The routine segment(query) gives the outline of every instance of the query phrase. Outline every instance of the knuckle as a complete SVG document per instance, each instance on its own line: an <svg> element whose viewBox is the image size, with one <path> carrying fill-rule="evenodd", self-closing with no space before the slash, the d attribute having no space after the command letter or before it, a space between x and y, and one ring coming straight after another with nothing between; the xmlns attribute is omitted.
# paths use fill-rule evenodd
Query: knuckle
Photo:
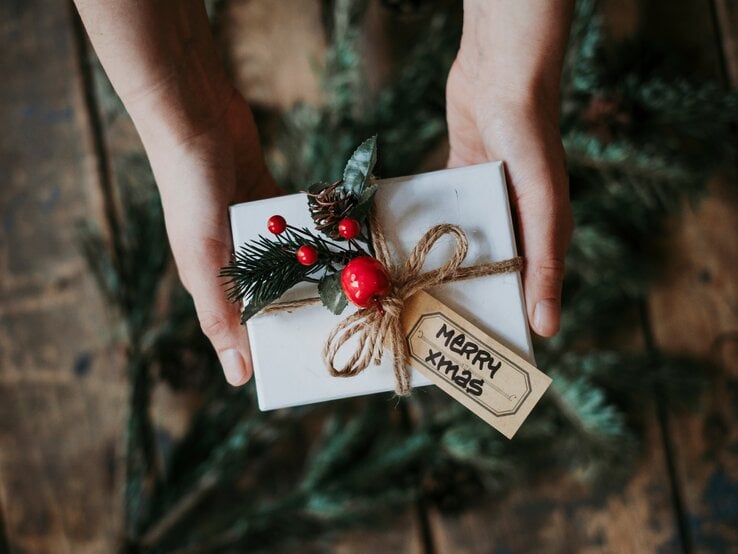
<svg viewBox="0 0 738 554"><path fill-rule="evenodd" d="M535 272L536 279L547 292L554 292L558 293L563 282L565 267L564 259L551 257L544 260L536 265Z"/></svg>
<svg viewBox="0 0 738 554"><path fill-rule="evenodd" d="M214 312L205 312L199 315L200 326L203 333L212 340L216 339L226 334L228 327L226 320L220 315Z"/></svg>

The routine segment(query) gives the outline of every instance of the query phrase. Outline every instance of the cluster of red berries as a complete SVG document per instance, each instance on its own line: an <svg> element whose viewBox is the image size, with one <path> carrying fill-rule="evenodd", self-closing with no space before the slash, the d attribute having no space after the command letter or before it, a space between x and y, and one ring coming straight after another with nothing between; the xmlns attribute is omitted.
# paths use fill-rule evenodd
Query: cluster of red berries
<svg viewBox="0 0 738 554"><path fill-rule="evenodd" d="M299 263L305 266L310 266L315 264L318 259L318 252L313 246L307 245L301 245L296 252L296 257ZM272 215L267 222L267 229L273 234L278 235L284 232L287 228L286 220L280 215Z"/></svg>
<svg viewBox="0 0 738 554"><path fill-rule="evenodd" d="M359 235L361 228L360 223L356 220L348 217L341 220L338 225L338 232L341 237L348 240L354 239ZM303 245L297 249L296 256L299 263L306 266L310 266L316 263L318 258L318 252L313 246L307 245ZM267 229L273 234L278 235L284 232L287 228L287 221L280 215L272 215L267 222Z"/></svg>
<svg viewBox="0 0 738 554"><path fill-rule="evenodd" d="M371 256L363 255L352 259L343 269L341 275L341 284L346 297L357 306L364 308L375 305L381 310L380 300L387 295L391 287L391 280L389 274L383 264ZM339 222L338 232L341 237L348 240L356 238L360 234L361 226L357 220L350 218L344 218ZM296 252L296 257L299 263L305 266L312 266L318 261L318 251L312 245L301 245ZM267 222L267 228L272 234L279 235L287 229L287 221L281 215L272 215Z"/></svg>

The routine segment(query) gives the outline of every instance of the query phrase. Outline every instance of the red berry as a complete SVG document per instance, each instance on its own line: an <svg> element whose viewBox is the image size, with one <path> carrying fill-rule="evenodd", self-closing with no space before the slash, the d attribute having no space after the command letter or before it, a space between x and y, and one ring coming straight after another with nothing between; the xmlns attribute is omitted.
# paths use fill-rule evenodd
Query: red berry
<svg viewBox="0 0 738 554"><path fill-rule="evenodd" d="M296 256L299 263L305 266L310 266L316 263L318 257L318 253L316 249L312 246L308 245L303 245L298 248L296 252Z"/></svg>
<svg viewBox="0 0 738 554"><path fill-rule="evenodd" d="M340 236L346 239L351 239L355 238L359 234L361 227L358 221L354 219L348 217L341 220L338 225L338 232Z"/></svg>
<svg viewBox="0 0 738 554"><path fill-rule="evenodd" d="M287 224L285 219L280 215L273 215L268 219L267 224L267 229L272 233L276 235L281 233L285 231Z"/></svg>
<svg viewBox="0 0 738 554"><path fill-rule="evenodd" d="M360 307L365 308L378 303L389 291L391 287L390 275L382 264L376 259L370 256L361 256L351 260L342 271L341 278L341 285L346 296L351 302Z"/></svg>

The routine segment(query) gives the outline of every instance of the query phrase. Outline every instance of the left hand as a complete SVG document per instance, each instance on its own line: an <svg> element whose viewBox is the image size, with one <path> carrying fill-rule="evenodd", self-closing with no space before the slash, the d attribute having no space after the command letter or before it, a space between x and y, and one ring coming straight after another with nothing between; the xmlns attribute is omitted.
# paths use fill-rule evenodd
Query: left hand
<svg viewBox="0 0 738 554"><path fill-rule="evenodd" d="M530 324L537 334L548 337L557 333L560 325L561 291L564 274L564 261L573 226L564 153L559 132L558 80L553 83L554 91L543 88L527 88L519 91L505 85L503 76L490 75L480 67L478 53L469 56L462 48L451 70L447 84L447 113L450 147L448 166L453 167L499 160L505 162L511 202L517 213L522 251L525 257L524 290ZM489 82L496 77L500 82Z"/></svg>

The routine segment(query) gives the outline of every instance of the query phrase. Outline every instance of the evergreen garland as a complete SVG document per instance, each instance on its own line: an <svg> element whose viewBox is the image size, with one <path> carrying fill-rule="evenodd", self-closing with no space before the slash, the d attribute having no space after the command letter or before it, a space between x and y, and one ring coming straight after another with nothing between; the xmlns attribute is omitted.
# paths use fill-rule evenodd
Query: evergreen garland
<svg viewBox="0 0 738 554"><path fill-rule="evenodd" d="M398 404L380 395L265 413L257 411L252 385L235 390L225 385L217 361L199 330L190 298L168 278L166 243L161 212L144 156L135 152L115 167L125 215L111 251L95 229L84 228L84 248L105 298L116 308L126 346L130 390L125 497L125 551L136 552L269 552L340 533L351 526L368 524L419 499L447 509L460 508L482 493L498 495L546 467L588 477L625 475L638 450L643 410L657 394L670 409L693 399L707 368L703 362L646 352L620 352L597 347L603 339L634 323L627 315L636 312L659 265L642 247L656 236L665 215L676 212L685 198L698 200L707 178L735 146L723 140L738 114L738 97L720 93L713 84L697 84L642 64L643 52L626 47L607 57L602 44L602 26L592 1L579 0L563 81L562 132L568 158L576 227L567 266L562 330L555 339L536 345L538 363L555 381L514 440L509 441L443 394L426 387ZM411 173L444 135L443 90L445 74L458 45L459 18L445 7L428 9L429 33L407 57L398 75L375 96L363 87L360 25L367 3L361 0L333 1L332 44L324 71L326 102L321 108L299 107L285 115L271 161L276 178L294 189L323 178L340 175L342 162L361 139L378 132L383 154L378 173L387 176ZM202 401L183 438L164 451L157 439L150 411L151 389L159 379L173 387L202 390ZM105 100L107 121L120 112L117 103Z"/></svg>

